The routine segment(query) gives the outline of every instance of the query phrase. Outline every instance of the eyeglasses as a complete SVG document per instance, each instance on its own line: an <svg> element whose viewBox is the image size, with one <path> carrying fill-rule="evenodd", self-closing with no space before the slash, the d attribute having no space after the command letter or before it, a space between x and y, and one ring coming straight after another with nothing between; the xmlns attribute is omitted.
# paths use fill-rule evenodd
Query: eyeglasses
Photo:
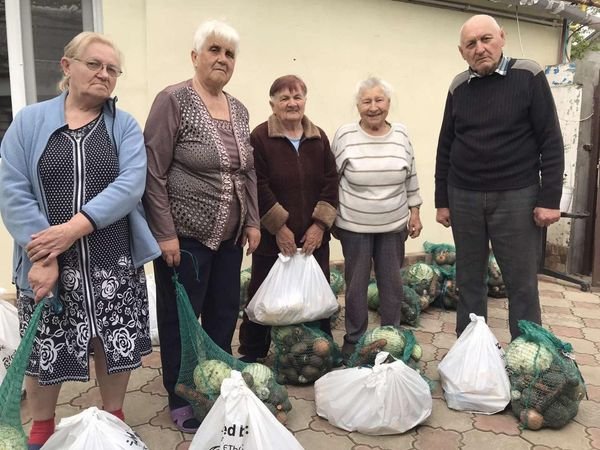
<svg viewBox="0 0 600 450"><path fill-rule="evenodd" d="M86 61L76 58L71 58L86 65L89 70L93 72L99 72L105 68L109 76L113 78L118 78L123 73L121 69L115 65L109 64L104 64L98 61L92 60Z"/></svg>

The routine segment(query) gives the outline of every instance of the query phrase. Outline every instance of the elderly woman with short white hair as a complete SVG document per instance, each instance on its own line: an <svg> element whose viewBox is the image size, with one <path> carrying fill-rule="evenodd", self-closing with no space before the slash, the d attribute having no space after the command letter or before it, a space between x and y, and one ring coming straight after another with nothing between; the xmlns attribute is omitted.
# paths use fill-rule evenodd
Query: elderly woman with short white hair
<svg viewBox="0 0 600 450"><path fill-rule="evenodd" d="M255 250L260 240L260 232L253 153L249 138L248 112L242 103L223 90L233 74L238 51L239 35L230 25L213 20L202 24L195 33L191 58L195 72L193 78L165 88L156 97L147 120L144 133L148 157L148 170L144 202L150 227L161 248L162 256L154 261L157 296L157 312L164 386L167 390L171 419L182 432L195 432L199 425L193 414L191 406L174 392L180 366L181 348L175 289L171 278L175 269L188 294L196 315L200 316L203 328L216 344L229 353L239 311L242 248L247 242L249 254Z"/></svg>
<svg viewBox="0 0 600 450"><path fill-rule="evenodd" d="M358 83L356 94L356 104L360 117L360 121L341 126L337 131L332 142L332 150L336 158L336 164L340 178L339 191L339 205L335 223L336 235L341 241L345 263L346 298L345 324L346 330L342 352L345 360L351 355L358 340L366 330L368 321L367 290L373 263L379 293L381 325L399 325L401 317L401 302L403 298L403 290L400 272L404 258L406 237L417 238L423 228L419 216L419 208L422 202L419 192L413 149L405 126L399 123L387 121L391 100L391 86L386 82L374 76Z"/></svg>

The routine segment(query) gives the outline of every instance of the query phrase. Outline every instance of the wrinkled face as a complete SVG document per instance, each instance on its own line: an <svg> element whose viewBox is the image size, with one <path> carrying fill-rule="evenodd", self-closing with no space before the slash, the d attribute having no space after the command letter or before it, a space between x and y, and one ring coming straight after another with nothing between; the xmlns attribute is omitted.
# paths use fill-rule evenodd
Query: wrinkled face
<svg viewBox="0 0 600 450"><path fill-rule="evenodd" d="M65 74L69 77L69 91L78 95L97 98L100 101L109 98L115 88L117 79L115 75L115 69L120 70L120 62L116 53L113 48L105 44L98 42L91 42L78 58L69 58L63 57L61 60L61 65ZM97 70L89 67L100 66Z"/></svg>
<svg viewBox="0 0 600 450"><path fill-rule="evenodd" d="M357 107L361 118L361 122L365 125L372 128L378 128L384 125L386 119L390 108L390 99L386 96L382 87L378 86L368 89L366 89L361 92Z"/></svg>
<svg viewBox="0 0 600 450"><path fill-rule="evenodd" d="M209 36L206 40L203 46L198 52L192 50L192 59L198 79L205 84L222 88L228 83L233 73L235 65L235 47L229 42L215 36Z"/></svg>
<svg viewBox="0 0 600 450"><path fill-rule="evenodd" d="M301 90L296 90L290 91L287 87L274 95L270 103L273 112L281 121L288 122L300 122L304 116L306 97Z"/></svg>
<svg viewBox="0 0 600 450"><path fill-rule="evenodd" d="M477 17L465 23L461 32L459 50L464 60L468 63L469 67L480 75L487 75L495 71L500 61L505 40L504 32L494 21L487 17Z"/></svg>

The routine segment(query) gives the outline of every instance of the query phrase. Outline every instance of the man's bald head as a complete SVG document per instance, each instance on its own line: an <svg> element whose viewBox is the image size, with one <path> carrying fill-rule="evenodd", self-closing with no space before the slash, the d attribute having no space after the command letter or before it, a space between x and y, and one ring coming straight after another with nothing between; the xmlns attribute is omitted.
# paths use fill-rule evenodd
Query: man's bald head
<svg viewBox="0 0 600 450"><path fill-rule="evenodd" d="M505 41L505 36L504 32L495 19L488 15L475 15L466 21L461 28L460 35L459 51L472 70L481 75L487 75L495 71L499 63L502 56L502 51Z"/></svg>

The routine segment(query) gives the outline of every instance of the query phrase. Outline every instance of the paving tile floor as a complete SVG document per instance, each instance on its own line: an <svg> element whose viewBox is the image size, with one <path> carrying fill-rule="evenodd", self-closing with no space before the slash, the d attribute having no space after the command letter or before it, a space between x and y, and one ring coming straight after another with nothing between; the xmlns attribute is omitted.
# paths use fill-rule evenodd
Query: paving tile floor
<svg viewBox="0 0 600 450"><path fill-rule="evenodd" d="M439 382L433 392L433 413L422 425L402 435L384 436L369 436L336 428L316 415L313 387L287 387L293 407L287 425L306 450L457 450L505 449L518 450L577 450L600 449L600 295L596 293L584 293L572 285L560 283L546 277L540 277L539 285L544 324L559 337L573 344L575 356L587 385L589 399L582 401L576 419L561 430L543 429L539 431L521 430L515 417L509 412L489 416L454 411L447 408ZM124 408L127 423L140 435L150 450L187 450L194 435L180 433L172 424L169 418L165 392L161 380L160 353L156 347L153 353L144 358L142 367L132 373ZM430 308L422 314L420 325L414 329L418 341L424 349L423 361L425 374L435 381L439 380L437 366L454 342L455 312ZM100 397L97 383L92 381L85 383L66 383L62 389L56 414L57 420L77 413L89 406L100 406ZM494 333L504 347L510 340L507 321L507 301L502 299L489 299L489 323ZM22 419L27 432L31 423L27 399L22 403ZM342 343L343 329L338 326L333 332L336 342ZM370 313L370 328L378 324L378 314ZM237 331L233 343L238 342Z"/></svg>

